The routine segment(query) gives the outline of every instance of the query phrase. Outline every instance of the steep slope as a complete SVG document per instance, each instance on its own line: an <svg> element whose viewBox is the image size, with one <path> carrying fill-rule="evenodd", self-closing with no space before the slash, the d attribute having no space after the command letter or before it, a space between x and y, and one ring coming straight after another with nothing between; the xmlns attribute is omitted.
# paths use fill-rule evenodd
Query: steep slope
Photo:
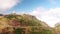
<svg viewBox="0 0 60 34"><path fill-rule="evenodd" d="M20 22L21 25L23 26L23 24L27 26L44 26L44 27L48 27L48 25L42 21L39 21L38 19L37 20L35 16L31 16L32 15L22 14L22 15L13 15L13 14L12 15L5 15L4 17L8 19L10 23L12 22L13 23L15 21L17 23L17 22ZM13 21L13 22L12 21ZM15 24L15 23L14 24Z"/></svg>
<svg viewBox="0 0 60 34"><path fill-rule="evenodd" d="M2 28L3 30L2 30L2 33L6 33L6 32L9 32L11 34L11 33L14 33L17 34L17 31L20 32L20 34L22 34L22 32L24 33L25 32L26 34L55 34L52 29L46 23L40 20L38 20L35 16L29 15L28 14L21 14L21 15L17 15L17 14L9 14L9 15L3 15L3 16L0 16L1 18L0 18L0 21L2 23L2 25L0 25L1 27L4 26L4 28ZM0 29L1 29L1 28ZM24 32L23 31L24 31Z"/></svg>

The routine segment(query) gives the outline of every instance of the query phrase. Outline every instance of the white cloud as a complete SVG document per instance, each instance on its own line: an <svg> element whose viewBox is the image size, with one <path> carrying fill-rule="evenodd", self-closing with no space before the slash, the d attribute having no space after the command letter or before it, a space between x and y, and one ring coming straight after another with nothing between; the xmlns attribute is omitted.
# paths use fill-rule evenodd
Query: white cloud
<svg viewBox="0 0 60 34"><path fill-rule="evenodd" d="M20 0L0 0L0 11L4 11L8 9L10 9L16 5L18 3L22 1Z"/></svg>
<svg viewBox="0 0 60 34"><path fill-rule="evenodd" d="M30 14L34 15L39 19L46 22L49 26L53 27L56 23L60 21L60 7L58 8L52 8L48 10L42 7L39 7L37 8L30 13Z"/></svg>
<svg viewBox="0 0 60 34"><path fill-rule="evenodd" d="M56 0L51 0L49 1L53 4L56 4Z"/></svg>
<svg viewBox="0 0 60 34"><path fill-rule="evenodd" d="M46 0L52 4L56 4L56 0Z"/></svg>

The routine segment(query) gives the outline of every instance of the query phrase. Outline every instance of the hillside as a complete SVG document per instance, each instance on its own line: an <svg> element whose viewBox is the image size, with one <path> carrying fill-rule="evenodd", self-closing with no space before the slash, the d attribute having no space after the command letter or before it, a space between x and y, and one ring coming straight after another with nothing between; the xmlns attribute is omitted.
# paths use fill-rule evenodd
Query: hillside
<svg viewBox="0 0 60 34"><path fill-rule="evenodd" d="M1 15L0 18L0 34L5 34L3 33L8 34L55 34L53 30L44 22L40 20L39 20L34 16L26 14L20 14L22 15L14 14L10 14L8 15Z"/></svg>
<svg viewBox="0 0 60 34"><path fill-rule="evenodd" d="M58 33L59 34L60 34L60 22L59 22L55 24L55 28Z"/></svg>

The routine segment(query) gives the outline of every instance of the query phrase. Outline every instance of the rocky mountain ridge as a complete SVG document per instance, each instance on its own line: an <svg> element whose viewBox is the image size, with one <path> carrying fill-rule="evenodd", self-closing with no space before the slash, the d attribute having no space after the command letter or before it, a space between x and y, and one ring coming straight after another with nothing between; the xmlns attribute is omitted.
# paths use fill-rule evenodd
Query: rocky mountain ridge
<svg viewBox="0 0 60 34"><path fill-rule="evenodd" d="M53 29L50 27L44 22L40 20L39 20L34 16L26 14L22 14L20 15L16 14L12 14L4 15L0 14L0 34L3 33L8 34L24 34L24 33L27 34L56 34L54 30L53 31L54 27ZM7 32L8 32L9 33L7 33ZM23 33L22 33L22 32L23 32Z"/></svg>

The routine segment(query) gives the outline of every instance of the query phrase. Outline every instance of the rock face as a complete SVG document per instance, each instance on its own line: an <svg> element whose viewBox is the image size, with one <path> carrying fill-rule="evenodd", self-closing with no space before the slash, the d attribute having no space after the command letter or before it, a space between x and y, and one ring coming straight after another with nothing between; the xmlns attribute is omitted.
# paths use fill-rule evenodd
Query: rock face
<svg viewBox="0 0 60 34"><path fill-rule="evenodd" d="M26 14L19 15L15 14L10 14L8 15L4 15L0 16L0 28L1 26L0 31L1 31L0 34L3 33L8 34L53 34L52 31L53 33L52 29L50 29L48 25L44 22L40 20L39 20L34 16ZM48 32L49 32L50 33L48 33Z"/></svg>

